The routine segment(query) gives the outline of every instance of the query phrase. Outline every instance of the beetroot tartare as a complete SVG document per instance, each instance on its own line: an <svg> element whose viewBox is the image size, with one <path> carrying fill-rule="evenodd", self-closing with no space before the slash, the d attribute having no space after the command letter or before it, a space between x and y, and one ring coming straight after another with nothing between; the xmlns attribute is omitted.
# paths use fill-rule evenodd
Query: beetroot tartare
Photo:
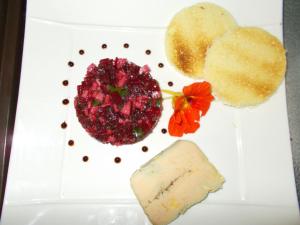
<svg viewBox="0 0 300 225"><path fill-rule="evenodd" d="M118 58L114 59L101 59L98 66L92 64L88 67L86 75L83 82L77 88L78 94L75 98L74 102L77 116L84 129L93 137L104 143L108 143L115 145L131 144L139 141L145 138L153 129L157 123L161 115L162 107L162 97L160 88L158 82L150 76L150 68L146 65L141 67L124 59Z"/></svg>

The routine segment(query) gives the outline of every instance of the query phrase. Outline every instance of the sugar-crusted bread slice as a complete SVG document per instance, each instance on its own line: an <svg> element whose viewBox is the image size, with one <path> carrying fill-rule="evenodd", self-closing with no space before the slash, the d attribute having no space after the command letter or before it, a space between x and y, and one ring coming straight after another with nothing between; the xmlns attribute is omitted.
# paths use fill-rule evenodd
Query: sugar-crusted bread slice
<svg viewBox="0 0 300 225"><path fill-rule="evenodd" d="M169 60L175 67L186 75L196 78L202 77L203 66L207 48L209 47L214 39L229 30L238 27L234 19L228 11L221 7L211 3L199 3L183 9L174 16L167 29L165 43L166 41L166 53Z"/></svg>
<svg viewBox="0 0 300 225"><path fill-rule="evenodd" d="M225 34L214 41L211 47L207 52L207 54L204 71L204 78L208 80L211 84L215 95L226 104L239 107L256 105L268 99L277 89L284 77L286 69L286 62L285 49L279 40L274 36L260 28L250 27L244 27L229 31Z"/></svg>
<svg viewBox="0 0 300 225"><path fill-rule="evenodd" d="M203 200L209 192L213 192L217 190L222 186L224 179L212 164L208 161L207 157L203 154L195 143L188 141L176 141L174 144L156 156L134 173L131 178L131 185L133 190L150 221L155 225L164 225L169 223L175 219L193 205Z"/></svg>

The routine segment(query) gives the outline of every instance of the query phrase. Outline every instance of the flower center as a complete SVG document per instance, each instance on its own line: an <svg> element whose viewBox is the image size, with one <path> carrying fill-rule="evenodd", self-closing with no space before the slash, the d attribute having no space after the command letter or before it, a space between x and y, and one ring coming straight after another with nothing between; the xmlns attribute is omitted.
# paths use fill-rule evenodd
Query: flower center
<svg viewBox="0 0 300 225"><path fill-rule="evenodd" d="M187 97L186 97L182 95L180 96L173 96L172 101L173 108L176 110L182 110L187 108L188 106L189 108L189 103Z"/></svg>
<svg viewBox="0 0 300 225"><path fill-rule="evenodd" d="M172 95L172 105L175 110L181 110L186 109L190 105L189 103L192 97L190 96L184 96L183 93L179 92L169 91L171 90L164 90L163 88L162 92Z"/></svg>

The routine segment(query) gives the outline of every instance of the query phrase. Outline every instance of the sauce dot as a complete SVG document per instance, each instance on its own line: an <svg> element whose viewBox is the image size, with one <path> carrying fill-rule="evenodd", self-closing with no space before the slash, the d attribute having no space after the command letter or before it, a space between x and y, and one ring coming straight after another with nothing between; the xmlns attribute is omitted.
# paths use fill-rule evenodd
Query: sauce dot
<svg viewBox="0 0 300 225"><path fill-rule="evenodd" d="M74 66L74 62L70 61L68 62L68 66L73 67Z"/></svg>
<svg viewBox="0 0 300 225"><path fill-rule="evenodd" d="M61 124L61 128L64 129L67 127L67 123L65 122L64 122Z"/></svg>
<svg viewBox="0 0 300 225"><path fill-rule="evenodd" d="M147 152L148 151L148 147L147 146L143 146L142 149L143 152Z"/></svg>
<svg viewBox="0 0 300 225"><path fill-rule="evenodd" d="M89 159L89 157L87 156L83 156L82 160L85 162L87 162Z"/></svg>
<svg viewBox="0 0 300 225"><path fill-rule="evenodd" d="M148 55L152 54L151 53L151 50L148 49L144 52Z"/></svg>
<svg viewBox="0 0 300 225"><path fill-rule="evenodd" d="M129 44L127 43L126 43L122 46L125 48L129 48Z"/></svg>
<svg viewBox="0 0 300 225"><path fill-rule="evenodd" d="M163 63L159 63L158 66L159 68L163 68L164 66L164 64Z"/></svg>
<svg viewBox="0 0 300 225"><path fill-rule="evenodd" d="M80 55L82 55L86 52L82 49L80 49L79 52Z"/></svg>
<svg viewBox="0 0 300 225"><path fill-rule="evenodd" d="M102 46L102 49L106 49L107 48L107 44L102 44L101 48Z"/></svg>
<svg viewBox="0 0 300 225"><path fill-rule="evenodd" d="M167 129L163 128L162 130L161 128L161 131L163 134L167 133Z"/></svg>
<svg viewBox="0 0 300 225"><path fill-rule="evenodd" d="M120 163L121 162L121 158L119 157L115 157L114 161L116 162L114 163Z"/></svg>
<svg viewBox="0 0 300 225"><path fill-rule="evenodd" d="M69 146L73 146L74 144L74 140L69 140L68 143Z"/></svg>
<svg viewBox="0 0 300 225"><path fill-rule="evenodd" d="M65 105L69 104L69 100L67 99L63 99L62 103Z"/></svg>
<svg viewBox="0 0 300 225"><path fill-rule="evenodd" d="M173 82L171 81L169 81L168 84L168 86L171 86L169 87L173 86Z"/></svg>
<svg viewBox="0 0 300 225"><path fill-rule="evenodd" d="M65 80L61 83L65 86L68 86L69 83L68 80Z"/></svg>

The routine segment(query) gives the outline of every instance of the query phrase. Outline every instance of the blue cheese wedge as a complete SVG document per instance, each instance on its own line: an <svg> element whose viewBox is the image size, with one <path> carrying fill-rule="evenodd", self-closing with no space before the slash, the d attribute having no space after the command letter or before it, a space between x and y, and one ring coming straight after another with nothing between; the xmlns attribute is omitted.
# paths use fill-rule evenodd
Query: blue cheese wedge
<svg viewBox="0 0 300 225"><path fill-rule="evenodd" d="M224 179L214 166L209 162L207 158L194 142L180 140L176 142L168 148L160 153L139 169L131 176L131 185L134 192L150 221L155 225L164 225L169 223L185 212L190 207L206 198L209 192L214 192L223 186Z"/></svg>

